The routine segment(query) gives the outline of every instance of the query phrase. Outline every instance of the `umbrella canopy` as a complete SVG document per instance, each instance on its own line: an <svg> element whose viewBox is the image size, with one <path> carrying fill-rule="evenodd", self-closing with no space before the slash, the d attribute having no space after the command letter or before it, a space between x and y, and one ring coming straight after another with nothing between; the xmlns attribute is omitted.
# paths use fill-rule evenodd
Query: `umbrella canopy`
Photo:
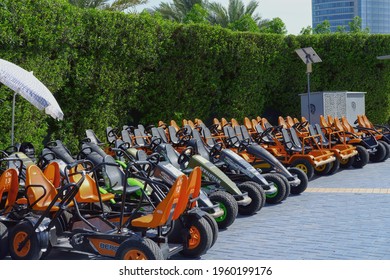
<svg viewBox="0 0 390 280"><path fill-rule="evenodd" d="M0 59L0 82L7 86L15 92L23 97L40 110L45 110L45 113L56 119L61 120L63 119L63 113L59 105L53 95L46 86L35 77L32 72L29 72L22 68L6 60ZM11 136L12 144L13 145L14 112L15 106L15 98L13 99L12 122L12 132Z"/></svg>
<svg viewBox="0 0 390 280"><path fill-rule="evenodd" d="M32 72L29 72L22 68L12 63L2 59L0 59L0 82L7 86L17 93L23 97L40 110L45 110L45 113L56 119L63 120L63 113L59 105L53 95L46 86L35 77Z"/></svg>

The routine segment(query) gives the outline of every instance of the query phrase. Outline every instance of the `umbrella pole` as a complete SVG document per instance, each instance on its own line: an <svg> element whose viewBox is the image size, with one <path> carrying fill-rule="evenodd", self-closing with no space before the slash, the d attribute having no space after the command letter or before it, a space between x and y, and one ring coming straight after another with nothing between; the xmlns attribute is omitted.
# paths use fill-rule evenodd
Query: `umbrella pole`
<svg viewBox="0 0 390 280"><path fill-rule="evenodd" d="M13 96L12 114L12 119L11 136L11 146L14 146L14 124L15 110L16 94L15 92Z"/></svg>

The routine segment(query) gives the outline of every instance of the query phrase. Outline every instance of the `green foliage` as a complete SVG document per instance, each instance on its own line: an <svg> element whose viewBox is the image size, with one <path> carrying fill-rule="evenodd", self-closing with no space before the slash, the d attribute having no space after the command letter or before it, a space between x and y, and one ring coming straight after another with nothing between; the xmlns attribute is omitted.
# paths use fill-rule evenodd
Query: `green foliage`
<svg viewBox="0 0 390 280"><path fill-rule="evenodd" d="M208 20L207 19L209 15L207 10L203 8L200 4L195 4L192 8L186 15L183 21L185 23L197 23L201 24L201 23L205 24L209 24Z"/></svg>
<svg viewBox="0 0 390 280"><path fill-rule="evenodd" d="M147 2L147 0L68 0L70 4L82 8L94 8L110 10L117 11L124 11L131 7L133 7L136 5L143 4Z"/></svg>
<svg viewBox="0 0 390 280"><path fill-rule="evenodd" d="M313 30L311 26L307 26L307 27L302 28L300 32L300 35L311 35L313 32Z"/></svg>
<svg viewBox="0 0 390 280"><path fill-rule="evenodd" d="M255 20L249 15L244 15L244 16L237 20L228 24L227 28L228 28L234 31L241 31L258 32L260 31L258 26Z"/></svg>
<svg viewBox="0 0 390 280"><path fill-rule="evenodd" d="M316 26L315 28L314 26L313 33L316 34L327 34L331 33L331 29L330 22L327 20L324 21Z"/></svg>
<svg viewBox="0 0 390 280"><path fill-rule="evenodd" d="M362 29L362 20L359 16L355 16L352 21L348 23L349 28L349 32L352 33L369 33L369 28Z"/></svg>
<svg viewBox="0 0 390 280"><path fill-rule="evenodd" d="M287 30L285 25L283 21L279 18L277 17L271 20L266 20L262 22L259 26L260 28L260 32L265 33L276 34L280 34L284 35L287 34Z"/></svg>
<svg viewBox="0 0 390 280"><path fill-rule="evenodd" d="M17 142L30 141L39 148L48 140L61 139L75 152L79 141L85 137L85 130L91 128L104 141L106 126L121 126L125 124L155 124L160 120L164 121L200 118L207 122L214 117L236 118L241 121L244 116L254 117L272 111L285 115L300 116L300 100L298 94L306 91L306 81L305 66L295 53L295 49L312 46L324 61L315 65L311 78L311 91L336 90L366 91L366 113L373 122L383 123L388 121L390 114L389 92L390 88L390 65L387 61L377 60L376 56L390 53L390 35L347 34L340 33L299 36L237 32L217 26L201 24L178 24L147 13L135 15L91 9L80 9L68 4L66 0L3 0L0 6L0 57L13 62L34 73L54 94L64 113L64 121L56 121L39 111L18 95L16 104L15 133ZM8 146L10 142L12 91L0 85L0 136L1 148Z"/></svg>

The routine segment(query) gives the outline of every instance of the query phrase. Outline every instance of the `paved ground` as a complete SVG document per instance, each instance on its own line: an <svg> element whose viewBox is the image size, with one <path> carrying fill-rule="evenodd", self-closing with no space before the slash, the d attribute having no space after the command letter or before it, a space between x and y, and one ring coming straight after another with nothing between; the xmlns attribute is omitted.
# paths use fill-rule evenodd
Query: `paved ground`
<svg viewBox="0 0 390 280"><path fill-rule="evenodd" d="M347 259L352 260L363 259L386 260L390 259L390 214L390 161L380 163L370 163L362 169L353 169L343 170L329 177L318 177L310 182L307 191L298 196L291 196L280 205L268 206L252 217L241 217L227 230L221 233L216 245L202 258L206 260L217 259L290 259L294 260L315 259L323 260L334 259Z"/></svg>
<svg viewBox="0 0 390 280"><path fill-rule="evenodd" d="M329 177L318 177L311 181L306 192L297 196L291 196L285 201L278 205L266 206L258 214L248 217L238 217L234 224L226 230L219 233L219 237L214 247L209 250L201 259L208 260L256 259L275 260L329 260L333 259L342 260L377 260L390 259L390 160L383 163L370 163L362 169L353 169L343 170ZM94 257L89 255L76 253L57 249L49 255L49 259L89 259Z"/></svg>

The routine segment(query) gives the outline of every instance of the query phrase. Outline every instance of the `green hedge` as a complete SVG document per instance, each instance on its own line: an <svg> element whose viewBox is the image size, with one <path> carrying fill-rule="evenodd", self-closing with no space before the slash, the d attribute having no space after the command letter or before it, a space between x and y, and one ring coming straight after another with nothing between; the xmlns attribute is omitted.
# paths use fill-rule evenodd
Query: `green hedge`
<svg viewBox="0 0 390 280"><path fill-rule="evenodd" d="M236 118L240 120L245 116L251 117L274 111L283 115L300 116L299 93L306 92L306 81L305 66L295 53L295 49L312 45L324 62L315 65L311 80L311 91L334 90L367 91L366 102L366 113L375 122L386 123L390 117L388 94L390 79L389 62L376 60L376 56L390 53L390 36L380 35L353 35L343 34L300 36L288 36L234 32L223 28L206 25L185 25L172 23L147 14L135 15L89 9L79 9L69 5L66 0L0 0L0 57L13 62L31 71L53 92L64 112L64 120L59 122L51 119L18 96L16 118L16 141L31 141L40 149L45 141L60 138L75 151L81 138L85 137L85 129L92 128L103 140L106 127L140 123L149 124L164 121L199 118L208 121L215 117ZM0 98L5 100L0 106L0 143L4 149L10 142L12 92L0 85Z"/></svg>

